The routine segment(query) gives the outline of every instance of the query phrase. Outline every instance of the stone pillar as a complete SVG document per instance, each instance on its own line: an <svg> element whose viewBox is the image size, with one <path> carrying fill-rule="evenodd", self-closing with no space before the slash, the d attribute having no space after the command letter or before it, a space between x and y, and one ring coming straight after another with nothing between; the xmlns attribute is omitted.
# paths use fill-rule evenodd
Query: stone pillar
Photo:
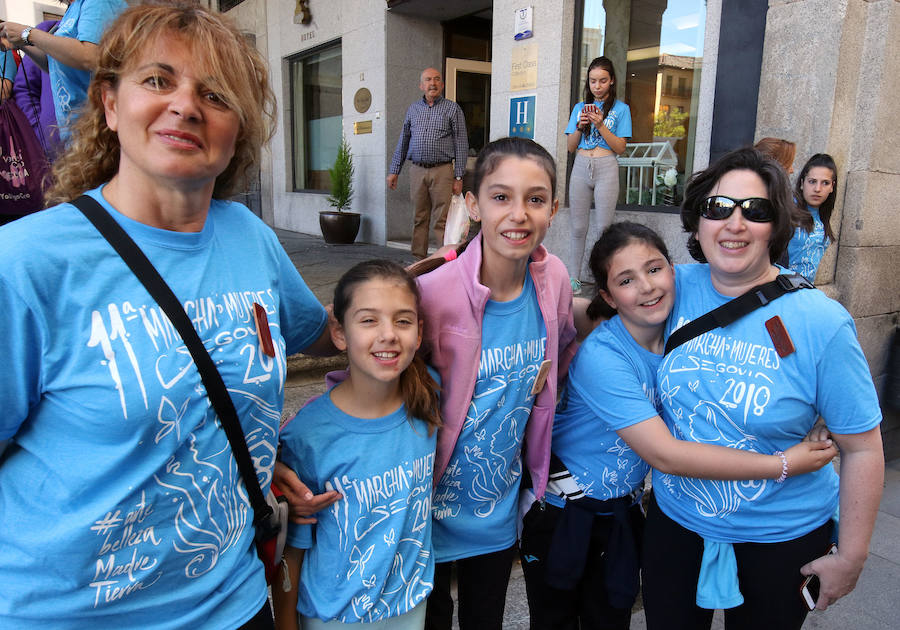
<svg viewBox="0 0 900 630"><path fill-rule="evenodd" d="M833 155L838 167L838 196L832 223L839 240L830 247L818 270L817 285L844 305L855 319L860 340L880 395L884 383L888 344L900 318L900 276L892 264L900 258L900 232L894 200L900 195L900 155L895 137L900 124L897 96L900 92L900 50L895 43L900 37L900 4L893 0L770 0L758 107L756 137L771 136L788 138L798 144L794 167L798 171L809 156L819 151ZM888 456L900 455L900 417L887 411L882 426Z"/></svg>
<svg viewBox="0 0 900 630"><path fill-rule="evenodd" d="M626 74L627 54L629 46L629 40L631 17L631 0L604 0L603 4L606 17L606 22L604 34L604 56L608 57L612 62L617 76L624 86ZM620 91L620 98L624 93Z"/></svg>
<svg viewBox="0 0 900 630"><path fill-rule="evenodd" d="M557 191L561 207L565 203L567 150L564 132L571 110L570 104L572 84L573 38L575 23L574 0L534 3L533 24L534 37L523 41L514 41L514 11L522 7L522 3L509 0L493 0L491 104L491 139L507 136L509 132L509 118L510 98L534 94L536 111L534 139L551 153L557 163ZM529 44L538 45L537 89L511 92L510 87L512 53L513 47ZM554 219L544 243L555 254L566 261L569 247L569 232L568 211L561 211Z"/></svg>
<svg viewBox="0 0 900 630"><path fill-rule="evenodd" d="M440 22L397 13L385 10L384 20L385 54L384 76L385 112L384 160L381 177L383 182L386 177L392 156L401 132L407 109L412 102L423 97L419 87L421 73L427 66L439 69L443 76L442 52L443 32ZM409 194L409 162L403 166L396 190L390 190L384 185L384 225L387 240L410 240L412 235L413 212Z"/></svg>
<svg viewBox="0 0 900 630"><path fill-rule="evenodd" d="M523 6L521 2L508 0L495 0L493 4L491 102L491 140L508 135L509 129L509 100L518 96L535 95L535 130L534 139L548 150L560 164L565 164L566 155L565 140L563 132L568 121L571 83L572 51L574 20L574 0L548 3L534 3L533 18L534 37L521 41L514 41L514 12ZM536 45L538 49L537 86L534 90L511 91L510 86L512 54L513 47Z"/></svg>

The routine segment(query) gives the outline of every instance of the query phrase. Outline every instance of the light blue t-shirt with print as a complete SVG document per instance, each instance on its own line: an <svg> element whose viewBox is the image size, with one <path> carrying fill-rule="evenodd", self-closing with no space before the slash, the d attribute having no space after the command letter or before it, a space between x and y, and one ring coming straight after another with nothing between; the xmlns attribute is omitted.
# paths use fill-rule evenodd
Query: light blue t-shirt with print
<svg viewBox="0 0 900 630"><path fill-rule="evenodd" d="M545 357L546 329L530 273L526 273L523 289L518 297L508 302L488 301L483 319L481 356L473 396L456 445L433 496L435 560L444 562L498 551L512 546L516 539L516 520L518 495L522 471L522 441L535 396L531 393L539 368Z"/></svg>
<svg viewBox="0 0 900 630"><path fill-rule="evenodd" d="M432 550L431 492L437 431L429 435L425 421L408 418L405 405L390 415L373 419L360 419L344 413L332 403L329 392L306 405L282 430L280 438L283 446L281 456L315 494L334 489L345 497L320 514L315 525L290 525L288 545L309 550L304 554L298 596L298 611L304 616L347 623L372 622L403 615L427 598L433 587L434 557Z"/></svg>
<svg viewBox="0 0 900 630"><path fill-rule="evenodd" d="M581 345L569 369L568 381L555 415L552 442L553 453L561 459L585 495L598 500L605 500L627 495L639 486L649 471L649 467L616 432L660 414L659 399L655 385L657 368L663 357L647 350L636 342L617 315L596 328ZM547 493L547 501L560 507L564 506L564 498Z"/></svg>
<svg viewBox="0 0 900 630"><path fill-rule="evenodd" d="M632 134L632 125L631 114L629 106L620 100L616 100L612 108L605 117L603 123L615 136L622 138L630 138ZM596 127L591 124L589 133L583 134L578 146L579 149L588 149L598 148L611 149ZM564 134L569 135L577 130L578 122L585 103L580 101L573 109ZM599 108L602 104L595 103Z"/></svg>
<svg viewBox="0 0 900 630"><path fill-rule="evenodd" d="M714 329L687 342L667 354L658 370L658 386L665 422L678 439L768 454L785 450L802 440L820 415L825 418L830 429L837 434L857 434L878 426L882 417L869 369L858 342L854 322L845 309L816 289L803 289L780 297L723 328ZM788 478L783 484L771 480L739 481L717 481L696 479L652 471L654 492L661 509L675 521L706 538L720 542L780 542L796 538L827 522L834 515L838 499L838 479L832 465L818 471ZM679 265L676 274L676 302L667 326L669 332L730 300L713 288L708 264ZM764 322L779 315L796 351L782 358L777 353Z"/></svg>
<svg viewBox="0 0 900 630"><path fill-rule="evenodd" d="M252 511L235 460L188 351L166 316L114 250L78 210L65 203L0 227L0 355L0 440L9 440L0 471L0 628L235 628L250 619L266 602L264 570L255 553ZM231 395L262 485L268 486L274 463L286 372L286 355L298 352L319 338L327 323L325 310L307 287L270 228L239 203L213 200L202 231L187 233L158 229L132 220L110 208L97 189L90 192L137 243L175 293L212 356ZM265 308L276 356L261 353L252 304Z"/></svg>
<svg viewBox="0 0 900 630"><path fill-rule="evenodd" d="M818 267L830 242L825 233L824 224L820 217L818 208L806 206L813 219L813 228L810 233L800 227L796 228L788 246L788 260L789 268L802 276L812 283L815 279Z"/></svg>
<svg viewBox="0 0 900 630"><path fill-rule="evenodd" d="M98 44L106 27L128 6L125 0L74 0L67 9L54 34L61 37L68 37L83 42ZM60 133L63 138L68 137L68 128L74 117L74 111L82 105L87 97L87 89L91 76L91 72L67 66L48 54L47 59L57 120L60 128Z"/></svg>

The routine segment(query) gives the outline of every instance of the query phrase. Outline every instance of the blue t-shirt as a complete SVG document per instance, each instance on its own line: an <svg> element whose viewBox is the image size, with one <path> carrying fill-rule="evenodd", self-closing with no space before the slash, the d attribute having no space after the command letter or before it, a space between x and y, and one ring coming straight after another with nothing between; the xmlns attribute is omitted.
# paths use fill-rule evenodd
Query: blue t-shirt
<svg viewBox="0 0 900 630"><path fill-rule="evenodd" d="M657 375L664 420L678 439L770 454L796 444L806 435L820 414L831 430L840 434L858 434L878 426L882 417L868 366L859 345L852 318L842 306L815 289L805 289L782 296L724 328L715 329L686 342L665 356ZM819 471L790 478L778 485L773 479L750 481L710 481L653 472L653 488L660 506L666 514L685 527L717 542L779 542L796 538L825 523L835 512L838 499L838 478L832 466L826 466ZM676 302L668 324L669 332L732 299L717 292L712 285L708 265L679 265L676 274ZM763 323L779 315L797 351L781 359Z"/></svg>
<svg viewBox="0 0 900 630"><path fill-rule="evenodd" d="M433 497L434 543L437 563L489 553L508 548L515 543L518 494L522 471L521 450L523 437L535 396L531 391L540 366L545 358L546 330L530 273L526 273L523 289L518 297L508 302L487 301L482 327L482 349L473 396L457 442Z"/></svg>
<svg viewBox="0 0 900 630"><path fill-rule="evenodd" d="M801 275L811 282L815 279L818 267L830 242L825 233L824 224L820 217L819 209L807 205L807 209L812 216L814 225L811 232L807 232L800 227L796 228L788 246L788 262L790 269Z"/></svg>
<svg viewBox="0 0 900 630"><path fill-rule="evenodd" d="M308 404L281 430L282 458L315 493L338 489L345 498L319 514L316 525L291 525L287 544L307 551L303 560L298 597L298 611L304 616L349 623L377 621L407 613L428 596L433 587L434 557L432 552L430 504L437 431L430 436L425 421L408 419L405 405L386 417L362 420L344 413L332 403L329 392Z"/></svg>
<svg viewBox="0 0 900 630"><path fill-rule="evenodd" d="M0 627L126 628L237 627L253 616L267 599L265 578L253 544L252 511L226 437L209 403L198 372L172 325L119 256L79 211L67 203L0 227L0 355L0 440L9 440L0 472ZM285 253L274 233L242 204L213 200L203 230L183 234L139 224L112 209L97 189L90 192L136 242L177 295L215 361L234 402L262 483L268 486L274 461L286 371L286 357L315 341L326 327L326 314ZM265 307L277 356L261 354L253 314L253 302Z"/></svg>
<svg viewBox="0 0 900 630"><path fill-rule="evenodd" d="M628 105L617 99L604 119L603 124L616 136L622 138L630 138L632 134L632 125L630 109ZM601 135L597 128L591 125L589 133L583 134L578 146L579 149L585 149L602 148L611 150L605 139ZM585 104L579 101L573 109L565 132L566 136L576 131L581 112ZM595 103L599 108L602 104Z"/></svg>
<svg viewBox="0 0 900 630"><path fill-rule="evenodd" d="M655 385L657 368L663 357L645 349L634 340L617 315L599 326L582 343L570 367L566 387L556 411L552 441L554 454L561 459L584 494L589 497L602 500L625 496L639 486L649 471L649 466L615 432L659 415L659 399ZM562 508L565 499L548 493L547 501Z"/></svg>
<svg viewBox="0 0 900 630"><path fill-rule="evenodd" d="M11 50L0 52L1 59L0 60L0 74L2 74L2 78L12 82L14 81L16 76L18 67L15 60L13 52Z"/></svg>
<svg viewBox="0 0 900 630"><path fill-rule="evenodd" d="M54 35L73 38L83 42L98 44L107 25L128 7L125 0L74 0L67 9ZM87 98L87 89L91 76L89 71L77 69L59 62L49 54L47 58L57 120L62 138L68 137L68 125L73 121L77 110Z"/></svg>

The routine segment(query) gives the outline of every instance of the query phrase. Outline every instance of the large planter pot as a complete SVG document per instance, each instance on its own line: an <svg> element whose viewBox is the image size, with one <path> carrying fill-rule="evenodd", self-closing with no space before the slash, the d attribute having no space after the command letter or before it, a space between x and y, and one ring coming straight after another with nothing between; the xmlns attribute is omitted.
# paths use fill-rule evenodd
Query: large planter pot
<svg viewBox="0 0 900 630"><path fill-rule="evenodd" d="M319 221L322 234L326 243L333 244L350 244L354 243L360 227L361 216L359 213L330 211L323 211L319 213Z"/></svg>

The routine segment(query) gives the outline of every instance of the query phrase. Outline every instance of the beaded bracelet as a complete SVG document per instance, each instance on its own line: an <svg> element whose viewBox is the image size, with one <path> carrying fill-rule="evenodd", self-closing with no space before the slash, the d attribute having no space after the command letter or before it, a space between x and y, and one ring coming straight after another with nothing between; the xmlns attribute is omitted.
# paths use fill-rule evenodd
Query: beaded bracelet
<svg viewBox="0 0 900 630"><path fill-rule="evenodd" d="M445 261L449 262L457 258L457 253L455 249L452 249L445 253L443 257Z"/></svg>
<svg viewBox="0 0 900 630"><path fill-rule="evenodd" d="M786 479L788 475L788 464L786 456L784 452L779 450L774 452L773 454L778 456L781 458L782 466L782 471L780 477L774 480L777 483L783 483Z"/></svg>

